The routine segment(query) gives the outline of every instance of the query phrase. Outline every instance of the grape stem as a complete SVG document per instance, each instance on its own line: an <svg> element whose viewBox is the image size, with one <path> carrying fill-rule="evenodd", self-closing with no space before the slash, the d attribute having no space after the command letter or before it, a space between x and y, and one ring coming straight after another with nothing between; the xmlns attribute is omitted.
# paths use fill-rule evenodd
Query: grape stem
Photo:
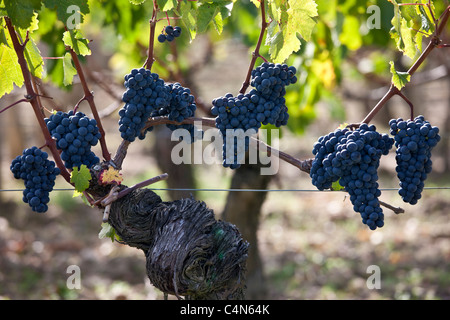
<svg viewBox="0 0 450 320"><path fill-rule="evenodd" d="M52 137L48 129L44 120L44 116L41 111L42 107L38 99L37 100L38 95L34 90L31 76L24 53L25 49L25 46L29 39L28 32L25 40L21 45L13 25L9 17L4 17L9 34L10 34L14 49L16 53L24 80L25 89L27 93L25 97L26 101L30 103L45 139L45 142L53 156L55 162L65 180L70 184L70 174L65 167L56 146L56 142Z"/></svg>
<svg viewBox="0 0 450 320"><path fill-rule="evenodd" d="M87 101L89 105L94 118L96 120L99 131L101 135L100 139L99 139L103 157L105 161L111 161L111 155L108 150L105 137L105 132L103 128L102 123L95 104L94 99L93 92L90 91L82 68L77 54L75 53L73 49L69 47L68 49L70 53L76 69L83 89L84 95L78 102L75 107L73 112L75 112L79 105L83 101Z"/></svg>
<svg viewBox="0 0 450 320"><path fill-rule="evenodd" d="M260 1L261 15L261 28L259 37L255 49L252 54L252 58L249 67L246 78L242 85L242 86L239 91L239 93L244 94L249 86L250 85L251 73L254 68L257 58L260 57L266 62L268 61L262 57L259 52L264 36L268 24L266 20L265 7L265 0L261 0L263 1Z"/></svg>
<svg viewBox="0 0 450 320"><path fill-rule="evenodd" d="M312 159L301 160L294 157L284 152L278 150L270 146L264 142L252 136L252 140L257 141L257 147L267 151L268 155L273 155L286 162L296 167L302 171L309 173L312 163ZM153 126L164 124L172 124L176 125L189 124L194 124L200 123L204 126L215 128L215 118L202 118L192 117L184 119L182 122L178 122L170 120L166 117L155 117L149 119L144 127L141 132L143 133L147 129ZM122 143L123 148L129 144ZM125 150L121 150L122 153Z"/></svg>
<svg viewBox="0 0 450 320"><path fill-rule="evenodd" d="M154 60L154 48L155 32L157 19L158 6L156 2L156 0L153 0L153 9L152 16L149 22L150 28L149 45L147 53L147 58L143 66L144 67L149 70L151 70Z"/></svg>
<svg viewBox="0 0 450 320"><path fill-rule="evenodd" d="M309 174L313 159L300 160L284 152L278 150L272 147L260 140L253 137L251 138L257 142L257 146L267 151L268 155L273 155L286 162ZM166 117L153 117L147 121L141 132L144 133L146 129L154 126L166 124L172 124L176 125L201 123L203 126L215 128L215 118L202 118L192 117L184 119L182 122L178 122L170 120ZM120 169L127 154L127 149L131 142L123 140L119 146L111 162L111 163L116 169Z"/></svg>
<svg viewBox="0 0 450 320"><path fill-rule="evenodd" d="M403 208L399 207L395 207L387 203L380 200L379 201L380 205L385 207L391 210L396 214L404 213L406 211Z"/></svg>
<svg viewBox="0 0 450 320"><path fill-rule="evenodd" d="M168 175L169 174L165 173L154 177L138 183L130 187L124 189L120 191L118 191L119 186L115 186L112 188L107 196L95 202L96 205L100 204L103 207L107 207L115 201L127 195L134 190L139 189L154 183L164 180L168 179Z"/></svg>
<svg viewBox="0 0 450 320"><path fill-rule="evenodd" d="M445 26L450 18L450 7L449 5L436 22L436 26L434 34L431 38L427 46L420 56L413 64L407 72L411 77L415 72L422 64L426 59L431 52L436 48L443 48L449 46L441 43L440 35L443 31ZM401 91L392 84L387 92L369 113L360 123L370 123L375 116L387 103L394 95L398 95L406 101L410 107L411 111L411 116L410 114L411 121L414 117L413 106L411 102L405 97ZM350 127L358 127L358 124L351 124ZM429 1L426 5L429 7L430 3Z"/></svg>
<svg viewBox="0 0 450 320"><path fill-rule="evenodd" d="M22 102L28 102L31 100L27 98L23 98L25 99L21 99L13 103L6 107L1 110L0 109L0 113L1 113L18 104Z"/></svg>

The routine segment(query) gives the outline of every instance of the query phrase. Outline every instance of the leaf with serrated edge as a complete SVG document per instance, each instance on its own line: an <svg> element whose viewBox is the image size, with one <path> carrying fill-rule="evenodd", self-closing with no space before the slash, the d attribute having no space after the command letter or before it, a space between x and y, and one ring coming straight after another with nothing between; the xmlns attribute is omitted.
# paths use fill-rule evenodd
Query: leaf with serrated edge
<svg viewBox="0 0 450 320"><path fill-rule="evenodd" d="M402 88L410 81L410 74L407 72L399 72L395 70L394 63L393 61L390 61L390 71L392 75L392 83L396 88L400 90Z"/></svg>
<svg viewBox="0 0 450 320"><path fill-rule="evenodd" d="M131 3L135 5L140 5L146 1L147 0L129 0L130 2Z"/></svg>
<svg viewBox="0 0 450 320"><path fill-rule="evenodd" d="M86 165L81 165L79 170L78 167L74 167L72 172L71 175L70 182L74 184L75 189L79 192L83 192L84 191L89 187L89 182L92 178L89 170Z"/></svg>
<svg viewBox="0 0 450 320"><path fill-rule="evenodd" d="M82 23L84 18L83 14L84 15L90 12L89 8L88 1L84 0L73 0L69 1L65 0L43 0L44 5L49 9L56 10L57 16L59 20L66 24L71 19L75 18L79 18L79 22Z"/></svg>
<svg viewBox="0 0 450 320"><path fill-rule="evenodd" d="M11 20L14 26L19 28L26 29L31 25L35 12L36 11L40 10L41 6L41 0L4 0L5 8L8 16Z"/></svg>
<svg viewBox="0 0 450 320"><path fill-rule="evenodd" d="M105 222L101 224L102 229L100 231L98 236L100 240L107 237L111 239L111 240L113 243L116 238L120 241L120 237L117 235L115 230L109 223Z"/></svg>
<svg viewBox="0 0 450 320"><path fill-rule="evenodd" d="M180 14L182 22L183 22L188 30L190 37L191 41L195 39L197 31L197 17L196 12L191 6L190 2L186 1L187 2L183 1L180 5Z"/></svg>
<svg viewBox="0 0 450 320"><path fill-rule="evenodd" d="M297 52L301 46L301 42L297 35L298 33L304 40L309 41L311 37L312 31L316 23L315 18L318 15L316 3L312 0L293 0L289 2L289 7L287 11L284 3L279 9L281 12L279 24L279 30L274 34L268 34L265 44L270 46L269 51L273 62L284 62L293 52ZM273 27L269 30L274 31L278 29Z"/></svg>
<svg viewBox="0 0 450 320"><path fill-rule="evenodd" d="M63 82L65 86L70 85L71 85L73 81L73 77L77 74L77 71L72 64L72 58L69 52L67 52L64 56L63 60L63 64L64 76Z"/></svg>
<svg viewBox="0 0 450 320"><path fill-rule="evenodd" d="M24 55L27 61L27 64L30 71L32 75L38 78L42 78L44 61L38 48L36 44L33 39L29 39L25 47Z"/></svg>
<svg viewBox="0 0 450 320"><path fill-rule="evenodd" d="M76 54L85 56L91 54L91 51L88 46L89 40L83 38L79 30L69 30L69 31L65 31L63 35L63 41L65 45L71 47L74 51Z"/></svg>
<svg viewBox="0 0 450 320"><path fill-rule="evenodd" d="M10 38L8 33L3 33L5 34L7 43L11 45L8 45L1 43L0 46L0 97L11 92L14 88L14 84L19 87L23 86L23 81L24 81L20 66L17 59L17 56L10 42Z"/></svg>
<svg viewBox="0 0 450 320"><path fill-rule="evenodd" d="M157 0L157 2L158 6L161 11L166 12L174 8L176 8L177 4L178 4L177 0Z"/></svg>

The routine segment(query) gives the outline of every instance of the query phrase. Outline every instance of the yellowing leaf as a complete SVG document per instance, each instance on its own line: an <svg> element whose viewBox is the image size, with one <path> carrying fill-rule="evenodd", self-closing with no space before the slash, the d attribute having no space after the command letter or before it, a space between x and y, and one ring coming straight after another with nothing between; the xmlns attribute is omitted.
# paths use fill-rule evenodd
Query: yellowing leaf
<svg viewBox="0 0 450 320"><path fill-rule="evenodd" d="M258 0L250 0L258 9L260 6L260 1Z"/></svg>
<svg viewBox="0 0 450 320"><path fill-rule="evenodd" d="M124 180L123 179L120 172L112 167L107 168L109 169L103 171L100 175L100 180L102 184L114 184L112 183L118 184L122 184L120 183Z"/></svg>
<svg viewBox="0 0 450 320"><path fill-rule="evenodd" d="M288 2L280 2L279 7L271 9L280 11L279 21L273 20L267 31L266 45L270 46L269 51L270 55L273 61L279 63L284 62L293 52L297 52L301 48L301 43L298 34L306 41L310 41L312 30L316 24L315 17L318 15L316 3L312 0L292 0ZM272 5L277 6L276 1Z"/></svg>
<svg viewBox="0 0 450 320"><path fill-rule="evenodd" d="M326 89L331 90L335 86L336 80L336 75L334 69L333 62L328 58L322 61L317 59L313 60L311 64L311 69L317 76L323 84Z"/></svg>
<svg viewBox="0 0 450 320"><path fill-rule="evenodd" d="M21 71L20 66L17 60L17 56L13 48L8 46L4 44L0 44L0 97L11 92L14 88L14 84L21 88L24 80Z"/></svg>

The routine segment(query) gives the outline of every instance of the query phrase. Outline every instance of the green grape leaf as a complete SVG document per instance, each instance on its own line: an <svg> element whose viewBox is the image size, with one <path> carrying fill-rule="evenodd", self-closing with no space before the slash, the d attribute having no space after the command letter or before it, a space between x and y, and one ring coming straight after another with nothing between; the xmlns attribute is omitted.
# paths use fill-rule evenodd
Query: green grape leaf
<svg viewBox="0 0 450 320"><path fill-rule="evenodd" d="M173 9L174 8L176 8L178 4L177 0L157 0L157 2L158 6L161 11L166 12Z"/></svg>
<svg viewBox="0 0 450 320"><path fill-rule="evenodd" d="M13 25L23 29L27 29L31 25L35 12L36 11L40 10L41 6L41 0L3 0L5 8L6 14L11 20Z"/></svg>
<svg viewBox="0 0 450 320"><path fill-rule="evenodd" d="M0 45L5 45L9 47L9 46L6 35L5 31L3 27L3 26L0 25Z"/></svg>
<svg viewBox="0 0 450 320"><path fill-rule="evenodd" d="M73 183L76 191L81 192L85 191L89 186L89 182L92 178L89 170L86 165L81 165L79 170L78 167L74 167L72 173L71 171L71 175L70 182Z"/></svg>
<svg viewBox="0 0 450 320"><path fill-rule="evenodd" d="M420 12L421 24L421 30L430 33L434 32L435 26L435 24L429 11L429 10L424 7L426 6L417 6L418 8L416 9ZM431 3L431 10L434 16L434 6L432 2Z"/></svg>
<svg viewBox="0 0 450 320"><path fill-rule="evenodd" d="M56 10L57 15L58 19L71 29L71 26L75 26L79 23L83 23L83 15L90 13L88 1L84 0L73 0L69 1L65 0L43 0L44 5L49 9Z"/></svg>
<svg viewBox="0 0 450 320"><path fill-rule="evenodd" d="M139 5L143 4L146 0L129 0L130 2L131 3L135 5Z"/></svg>
<svg viewBox="0 0 450 320"><path fill-rule="evenodd" d="M29 69L32 75L38 78L42 78L44 61L41 55L40 51L37 46L33 39L30 38L25 47L24 54Z"/></svg>
<svg viewBox="0 0 450 320"><path fill-rule="evenodd" d="M22 86L24 81L20 66L17 59L17 56L14 50L9 33L5 31L1 25L0 26L0 91L0 97L11 92L14 88L14 84L18 87Z"/></svg>
<svg viewBox="0 0 450 320"><path fill-rule="evenodd" d="M68 30L70 31L65 31L63 35L63 41L65 45L70 47L74 50L77 55L81 55L85 56L91 54L91 51L88 46L89 40L85 39L78 30Z"/></svg>
<svg viewBox="0 0 450 320"><path fill-rule="evenodd" d="M250 0L258 9L260 6L260 1L258 0Z"/></svg>
<svg viewBox="0 0 450 320"><path fill-rule="evenodd" d="M102 229L100 230L99 235L98 234L99 239L108 238L110 238L113 243L115 239L120 240L120 238L117 234L115 230L109 223L105 222L101 224Z"/></svg>
<svg viewBox="0 0 450 320"><path fill-rule="evenodd" d="M183 1L180 5L180 12L179 16L181 16L181 19L184 24L189 32L190 37L191 41L195 39L197 32L196 22L197 20L197 16L196 12L192 7L189 1Z"/></svg>
<svg viewBox="0 0 450 320"><path fill-rule="evenodd" d="M218 11L217 7L213 6L208 3L204 3L198 7L197 22L197 30L200 34L201 33L205 32L209 24L213 19L217 13Z"/></svg>
<svg viewBox="0 0 450 320"><path fill-rule="evenodd" d="M270 23L266 40L266 43L269 47L269 53L273 61L273 62L280 63L285 61L293 52L297 52L300 48L301 44L299 36L308 42L311 38L312 31L316 23L315 17L318 17L317 6L314 0L292 0L290 1L281 1L280 5L277 9L281 11L280 20L274 20Z"/></svg>
<svg viewBox="0 0 450 320"><path fill-rule="evenodd" d="M359 25L360 25L359 21L356 17L352 16L346 16L343 22L343 28L342 32L339 36L340 42L345 45L351 50L356 50L360 48L363 42L361 34L359 30Z"/></svg>
<svg viewBox="0 0 450 320"><path fill-rule="evenodd" d="M331 188L331 190L336 191L338 191L345 190L345 187L341 186L339 182L339 180L334 182L333 181Z"/></svg>
<svg viewBox="0 0 450 320"><path fill-rule="evenodd" d="M68 52L64 55L63 60L63 65L64 75L63 82L64 86L71 85L73 81L73 77L77 74L77 71L72 64L72 60L71 56L69 52Z"/></svg>
<svg viewBox="0 0 450 320"><path fill-rule="evenodd" d="M422 9L418 9L413 6L402 6L405 7L402 11L397 3L393 0L394 8L394 16L391 21L393 27L391 28L390 33L391 38L394 39L397 49L404 53L409 58L413 59L422 48L422 34L416 30L422 29L423 32L429 32L431 29L432 22L428 21L429 17ZM416 7L422 7L421 5Z"/></svg>
<svg viewBox="0 0 450 320"><path fill-rule="evenodd" d="M394 63L393 61L390 61L390 71L392 75L392 83L396 88L400 90L402 88L410 81L410 74L407 72L399 72L395 70Z"/></svg>
<svg viewBox="0 0 450 320"><path fill-rule="evenodd" d="M222 0L213 0L204 2L198 7L197 16L197 31L200 33L205 32L210 22L213 22L217 32L220 34L223 29L223 19L227 18L230 14L230 11L232 7L232 1Z"/></svg>
<svg viewBox="0 0 450 320"><path fill-rule="evenodd" d="M213 21L215 28L219 35L220 34L221 34L223 30L223 21L221 12L218 12L214 18Z"/></svg>

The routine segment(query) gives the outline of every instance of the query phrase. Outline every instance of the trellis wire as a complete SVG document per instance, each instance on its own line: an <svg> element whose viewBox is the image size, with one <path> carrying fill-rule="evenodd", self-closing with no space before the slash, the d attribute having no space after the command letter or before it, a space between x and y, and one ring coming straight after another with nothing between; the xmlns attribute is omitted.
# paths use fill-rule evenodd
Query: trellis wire
<svg viewBox="0 0 450 320"><path fill-rule="evenodd" d="M334 192L337 190L325 190L321 191L316 189L243 189L213 188L148 188L149 190L156 191L187 191L218 192ZM449 190L450 187L444 186L442 187L425 187L424 190ZM26 189L0 189L0 192L21 192ZM52 191L73 191L76 189L70 188L57 188ZM380 191L398 191L398 188L380 188Z"/></svg>

